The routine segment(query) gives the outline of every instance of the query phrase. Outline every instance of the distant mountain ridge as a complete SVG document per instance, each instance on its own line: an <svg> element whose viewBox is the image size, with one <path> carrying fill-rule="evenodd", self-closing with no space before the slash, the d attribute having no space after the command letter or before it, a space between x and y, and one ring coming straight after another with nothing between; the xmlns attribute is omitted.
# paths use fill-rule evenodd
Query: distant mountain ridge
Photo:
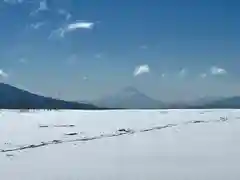
<svg viewBox="0 0 240 180"><path fill-rule="evenodd" d="M97 105L98 106L110 108L130 109L155 109L164 108L166 107L165 103L161 102L162 101L155 100L142 93L135 88L133 87L126 87L117 93L103 98L93 102L93 104Z"/></svg>
<svg viewBox="0 0 240 180"><path fill-rule="evenodd" d="M137 90L137 89L133 87L129 87L125 88L117 93L110 96L105 97L99 100L95 101L91 103L87 101L85 102L73 102L56 99L50 97L46 97L32 93L4 83L0 83L0 109L230 109L228 108L236 109L240 109L240 96L231 97L227 98L204 98L199 100L194 103L183 103L173 104L165 103L161 101L155 100Z"/></svg>
<svg viewBox="0 0 240 180"><path fill-rule="evenodd" d="M10 85L4 83L0 83L0 109L99 109L95 106L90 104L86 104L61 100L55 99L50 97L46 97L34 94L25 90L20 89Z"/></svg>
<svg viewBox="0 0 240 180"><path fill-rule="evenodd" d="M240 109L240 96L233 96L235 97L222 98L222 99L207 103L201 106L196 106L194 107L201 109L199 108L203 109L201 108L214 109L212 108L217 109Z"/></svg>
<svg viewBox="0 0 240 180"><path fill-rule="evenodd" d="M127 87L115 94L108 96L105 97L99 100L93 102L91 102L97 106L109 108L130 109L212 109L216 108L217 109L221 109L225 108L227 109L231 108L236 109L240 108L240 97L236 96L236 97L225 98L221 97L204 97L197 100L191 102L173 103L168 103L157 100L155 100L149 97L135 88L133 87Z"/></svg>

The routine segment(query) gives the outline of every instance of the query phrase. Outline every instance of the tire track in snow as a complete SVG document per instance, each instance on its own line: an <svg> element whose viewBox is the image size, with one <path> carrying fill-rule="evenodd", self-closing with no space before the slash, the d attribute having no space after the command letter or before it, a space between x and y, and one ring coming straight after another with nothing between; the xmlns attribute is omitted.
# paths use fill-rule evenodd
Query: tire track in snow
<svg viewBox="0 0 240 180"><path fill-rule="evenodd" d="M2 153L18 151L22 151L22 150L38 148L46 146L60 144L76 142L86 142L90 141L103 139L107 138L111 138L120 136L136 134L137 133L141 133L153 131L161 130L163 129L177 127L182 125L197 124L216 123L220 122L224 122L228 121L228 118L219 117L221 118L217 120L210 120L206 121L202 120L188 121L183 123L175 124L169 124L160 126L156 126L148 128L138 130L130 129L120 129L113 133L105 134L103 134L96 136L89 137L79 138L68 140L54 140L50 141L42 142L38 144L33 144L21 146L19 146L15 148L4 149L0 149L1 154Z"/></svg>

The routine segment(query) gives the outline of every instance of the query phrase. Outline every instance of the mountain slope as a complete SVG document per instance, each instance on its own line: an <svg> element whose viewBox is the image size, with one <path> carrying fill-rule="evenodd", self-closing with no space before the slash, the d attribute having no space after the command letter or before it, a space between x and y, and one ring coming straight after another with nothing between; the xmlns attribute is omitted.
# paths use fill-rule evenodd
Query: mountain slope
<svg viewBox="0 0 240 180"><path fill-rule="evenodd" d="M188 102L187 104L193 106L200 106L212 103L213 102L218 101L223 99L223 97L218 97L204 96L206 97L202 97L196 100Z"/></svg>
<svg viewBox="0 0 240 180"><path fill-rule="evenodd" d="M82 104L75 102L70 102L62 100L59 100L34 94L27 91L23 90L17 88L4 83L0 83L0 109L97 109L97 107L89 104Z"/></svg>
<svg viewBox="0 0 240 180"><path fill-rule="evenodd" d="M188 109L218 109L218 108L222 109L227 108L225 109L234 108L232 109L240 108L240 97L236 96L236 97L225 98L221 97L204 97L192 102L178 103L164 103L160 101L155 100L140 92L135 88L133 87L128 87L113 95L105 97L92 103L96 105L97 106L109 108L133 109Z"/></svg>
<svg viewBox="0 0 240 180"><path fill-rule="evenodd" d="M101 99L94 102L92 103L98 106L110 108L114 108L133 109L156 109L165 107L165 104L159 101L153 99L142 93L135 88L133 87L126 87L121 91L113 95L105 97Z"/></svg>
<svg viewBox="0 0 240 180"><path fill-rule="evenodd" d="M201 106L196 107L198 108L224 108L228 109L231 108L236 109L240 108L240 98L239 96L235 96L235 97L224 98L220 100L214 101L210 103L205 104Z"/></svg>

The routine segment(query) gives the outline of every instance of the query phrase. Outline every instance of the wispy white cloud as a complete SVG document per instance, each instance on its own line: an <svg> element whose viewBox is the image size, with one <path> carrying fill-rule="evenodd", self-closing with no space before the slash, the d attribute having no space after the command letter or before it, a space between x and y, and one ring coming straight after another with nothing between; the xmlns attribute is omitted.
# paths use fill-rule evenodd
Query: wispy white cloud
<svg viewBox="0 0 240 180"><path fill-rule="evenodd" d="M47 0L42 0L44 1L41 1L39 5L39 9L37 10L42 11L48 10Z"/></svg>
<svg viewBox="0 0 240 180"><path fill-rule="evenodd" d="M0 78L8 78L9 75L1 69L0 70Z"/></svg>
<svg viewBox="0 0 240 180"><path fill-rule="evenodd" d="M65 16L65 18L66 20L70 20L72 16L71 13L70 13L67 11L63 9L60 9L56 12L58 12L58 14Z"/></svg>
<svg viewBox="0 0 240 180"><path fill-rule="evenodd" d="M78 21L73 23L67 24L67 25L56 30L53 30L50 35L49 38L54 37L58 37L62 38L65 37L65 34L79 29L85 29L90 30L94 28L95 24L94 22L80 21Z"/></svg>
<svg viewBox="0 0 240 180"><path fill-rule="evenodd" d="M202 73L198 76L203 79L204 79L208 77L210 75L215 75L213 76L219 75L223 75L227 74L227 71L225 69L217 67L218 66L215 66L211 67L209 71L211 72L209 73Z"/></svg>
<svg viewBox="0 0 240 180"><path fill-rule="evenodd" d="M49 10L47 2L47 0L43 0L39 2L39 8L36 10L31 12L30 15L31 16L33 16L37 14L42 11L46 11Z"/></svg>
<svg viewBox="0 0 240 180"><path fill-rule="evenodd" d="M45 22L36 22L38 23L34 23L30 25L30 27L37 30L38 29L47 23Z"/></svg>
<svg viewBox="0 0 240 180"><path fill-rule="evenodd" d="M25 58L21 58L20 57L19 62L24 64L27 63L27 59Z"/></svg>
<svg viewBox="0 0 240 180"><path fill-rule="evenodd" d="M200 73L200 77L204 79L205 77L206 79L207 75L206 73L202 73L201 75Z"/></svg>
<svg viewBox="0 0 240 180"><path fill-rule="evenodd" d="M227 71L225 69L217 67L218 66L215 66L211 67L210 71L212 75L223 75L227 74Z"/></svg>
<svg viewBox="0 0 240 180"><path fill-rule="evenodd" d="M150 73L150 69L148 65L146 64L138 66L137 66L134 71L133 74L135 77L141 75L141 74Z"/></svg>
<svg viewBox="0 0 240 180"><path fill-rule="evenodd" d="M19 4L24 2L24 0L3 0L4 2L10 4L14 5L15 4Z"/></svg>
<svg viewBox="0 0 240 180"><path fill-rule="evenodd" d="M67 26L66 30L69 31L73 31L79 29L93 29L93 28L95 24L93 22L81 21L77 21L79 22L72 23Z"/></svg>
<svg viewBox="0 0 240 180"><path fill-rule="evenodd" d="M163 78L165 78L166 74L164 73L162 73L161 76Z"/></svg>
<svg viewBox="0 0 240 180"><path fill-rule="evenodd" d="M99 53L95 55L96 60L97 59L99 59L103 58L103 54L101 53Z"/></svg>
<svg viewBox="0 0 240 180"><path fill-rule="evenodd" d="M70 64L75 64L76 63L78 59L78 55L77 54L74 54L70 55L67 59L67 63Z"/></svg>
<svg viewBox="0 0 240 180"><path fill-rule="evenodd" d="M58 28L60 29L53 30L50 34L48 38L48 39L57 38L63 38L65 35L65 29L63 28Z"/></svg>
<svg viewBox="0 0 240 180"><path fill-rule="evenodd" d="M142 45L141 44L140 49L148 49L148 46L146 45Z"/></svg>
<svg viewBox="0 0 240 180"><path fill-rule="evenodd" d="M184 68L182 68L179 73L179 76L182 77L186 76L187 72L188 71Z"/></svg>
<svg viewBox="0 0 240 180"><path fill-rule="evenodd" d="M84 81L87 81L88 79L87 75L86 77L85 75L83 78Z"/></svg>

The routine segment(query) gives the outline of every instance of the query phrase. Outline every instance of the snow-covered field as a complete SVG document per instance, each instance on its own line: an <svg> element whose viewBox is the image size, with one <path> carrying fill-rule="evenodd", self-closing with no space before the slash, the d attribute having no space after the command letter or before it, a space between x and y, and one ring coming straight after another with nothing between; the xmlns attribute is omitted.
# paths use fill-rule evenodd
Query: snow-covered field
<svg viewBox="0 0 240 180"><path fill-rule="evenodd" d="M138 110L120 111L49 111L21 112L7 110L9 111L0 111L0 180L7 180L128 180L240 180L240 110L148 110L142 111Z"/></svg>

